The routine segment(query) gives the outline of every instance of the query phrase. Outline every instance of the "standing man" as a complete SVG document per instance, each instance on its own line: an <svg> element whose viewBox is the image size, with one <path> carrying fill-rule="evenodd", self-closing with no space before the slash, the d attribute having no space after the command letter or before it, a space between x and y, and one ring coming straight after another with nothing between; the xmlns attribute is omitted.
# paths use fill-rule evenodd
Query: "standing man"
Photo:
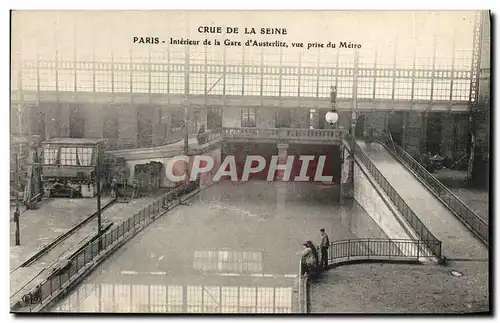
<svg viewBox="0 0 500 323"><path fill-rule="evenodd" d="M330 244L328 235L325 233L325 229L320 229L321 239L320 247L321 251L321 261L320 266L327 270L328 267L328 249Z"/></svg>

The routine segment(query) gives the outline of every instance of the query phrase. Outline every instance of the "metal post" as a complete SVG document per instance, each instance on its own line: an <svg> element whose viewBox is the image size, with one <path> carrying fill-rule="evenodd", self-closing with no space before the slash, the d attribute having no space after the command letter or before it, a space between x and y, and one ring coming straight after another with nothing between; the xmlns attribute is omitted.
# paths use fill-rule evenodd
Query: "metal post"
<svg viewBox="0 0 500 323"><path fill-rule="evenodd" d="M97 189L96 187L97 193L97 206L98 232L98 236L102 235L101 234L102 227L101 200L101 194L100 165L100 159L101 155L100 148L100 144L97 145L97 150L96 157L97 155L96 168L96 183ZM99 237L99 251L102 250L102 241Z"/></svg>
<svg viewBox="0 0 500 323"><path fill-rule="evenodd" d="M15 190L16 198L16 207L14 215L15 227L16 225L15 232L15 244L16 246L20 245L20 228L19 219L20 215L19 204L19 189L20 187L18 169L18 162L19 154L20 153L16 152L15 172L16 192Z"/></svg>
<svg viewBox="0 0 500 323"><path fill-rule="evenodd" d="M352 180L353 182L354 170L354 155L355 151L356 135L355 131L357 114L357 92L358 82L359 64L358 66L359 58L359 54L358 50L355 50L354 55L354 63L353 86L353 96L351 106L351 134L352 138L351 155L350 153L351 158L351 162L350 169ZM354 181L353 184L354 186Z"/></svg>
<svg viewBox="0 0 500 323"><path fill-rule="evenodd" d="M298 298L299 312L302 313L302 304L301 300L302 284L302 258L299 262L299 268L298 291Z"/></svg>
<svg viewBox="0 0 500 323"><path fill-rule="evenodd" d="M189 129L188 131L189 123L189 110L187 104L184 109L184 152L187 156L188 155L188 151L189 147L188 148L189 134Z"/></svg>

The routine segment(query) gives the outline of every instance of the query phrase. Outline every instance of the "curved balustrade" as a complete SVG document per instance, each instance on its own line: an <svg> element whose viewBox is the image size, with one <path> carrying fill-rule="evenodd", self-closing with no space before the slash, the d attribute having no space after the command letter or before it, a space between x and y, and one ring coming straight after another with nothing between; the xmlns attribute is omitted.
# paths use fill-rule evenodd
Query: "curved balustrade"
<svg viewBox="0 0 500 323"><path fill-rule="evenodd" d="M489 233L488 224L478 215L463 202L435 177L430 173L407 152L391 140L386 134L376 131L377 136L374 138L381 143L407 167L430 188L434 195L440 199L450 211L470 228L473 232L485 245L489 245Z"/></svg>
<svg viewBox="0 0 500 323"><path fill-rule="evenodd" d="M342 138L342 134L341 130L317 129L286 128L258 128L232 127L230 128L223 128L223 136L229 138L250 138L248 139L256 138L292 140L297 139L309 139L329 141L335 140L339 140Z"/></svg>
<svg viewBox="0 0 500 323"><path fill-rule="evenodd" d="M182 129L168 134L166 137L163 135L156 135L142 136L140 141L130 138L106 138L105 145L104 143L105 150L110 151L122 150L131 149L148 148L169 145L181 141L184 137L184 133Z"/></svg>
<svg viewBox="0 0 500 323"><path fill-rule="evenodd" d="M199 144L203 144L208 143L214 140L221 138L221 131L215 130L209 130L199 135L198 138Z"/></svg>
<svg viewBox="0 0 500 323"><path fill-rule="evenodd" d="M429 244L429 241L404 239L362 238L364 239L358 239L335 241L330 243L328 257L328 264L334 264L348 260L370 259L405 260L417 260L432 256L425 252L424 247ZM441 245L439 241L433 241L432 243Z"/></svg>
<svg viewBox="0 0 500 323"><path fill-rule="evenodd" d="M411 226L427 247L436 257L441 258L441 241L436 238L411 209L377 168L366 154L353 139L351 135L347 133L344 134L348 146L353 148L355 156L358 157L365 166L393 203Z"/></svg>

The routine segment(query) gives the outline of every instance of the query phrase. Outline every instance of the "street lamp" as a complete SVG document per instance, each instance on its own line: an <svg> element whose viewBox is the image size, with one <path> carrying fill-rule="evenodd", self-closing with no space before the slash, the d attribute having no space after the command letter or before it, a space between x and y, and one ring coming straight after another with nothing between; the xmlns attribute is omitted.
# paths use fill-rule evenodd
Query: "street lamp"
<svg viewBox="0 0 500 323"><path fill-rule="evenodd" d="M331 89L330 97L330 101L332 106L331 111L327 112L325 116L326 121L329 125L333 125L334 124L338 121L339 117L336 107L337 90L336 86L332 86Z"/></svg>
<svg viewBox="0 0 500 323"><path fill-rule="evenodd" d="M333 125L337 123L339 118L339 115L336 109L337 90L337 86L333 86L332 85L330 94L331 110L326 113L325 118L326 122L330 125ZM340 191L339 198L341 205L343 202L343 188L342 179L340 185ZM342 161L343 157L343 149L342 142L341 140L340 147L340 158Z"/></svg>

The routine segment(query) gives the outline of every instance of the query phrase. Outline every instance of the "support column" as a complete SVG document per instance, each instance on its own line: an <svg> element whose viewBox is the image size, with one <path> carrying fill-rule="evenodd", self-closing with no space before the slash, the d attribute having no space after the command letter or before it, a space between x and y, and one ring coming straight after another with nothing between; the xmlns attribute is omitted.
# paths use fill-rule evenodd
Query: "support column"
<svg viewBox="0 0 500 323"><path fill-rule="evenodd" d="M469 183L475 186L485 188L489 188L490 148L490 83L491 64L490 61L491 42L490 25L490 15L488 11L481 11L479 17L480 21L478 27L476 25L474 46L478 45L474 52L474 59L476 60L473 64L477 76L476 86L471 86L471 128L473 136L473 142L471 150L471 157L469 163Z"/></svg>
<svg viewBox="0 0 500 323"><path fill-rule="evenodd" d="M286 144L279 144L281 143L277 144L278 152L278 165L282 165L286 164L288 155L288 150L289 146L286 142ZM278 181L282 181L283 179L284 171L280 170L276 170L276 180Z"/></svg>
<svg viewBox="0 0 500 323"><path fill-rule="evenodd" d="M284 171L280 170L276 170L276 190L277 188L276 196L276 213L279 218L282 215L286 215L286 204L287 188L287 184L283 180ZM289 145L287 144L277 144L278 150L278 165L286 164L288 155L288 151Z"/></svg>
<svg viewBox="0 0 500 323"><path fill-rule="evenodd" d="M70 137L70 120L71 114L70 110L73 107L69 104L64 103L59 103L59 108L60 132L59 136L62 138L66 138Z"/></svg>
<svg viewBox="0 0 500 323"><path fill-rule="evenodd" d="M341 167L341 193L340 200L342 201L345 199L353 199L354 185L353 179L354 169L354 160L347 148L342 145L341 150L341 156L342 160Z"/></svg>

